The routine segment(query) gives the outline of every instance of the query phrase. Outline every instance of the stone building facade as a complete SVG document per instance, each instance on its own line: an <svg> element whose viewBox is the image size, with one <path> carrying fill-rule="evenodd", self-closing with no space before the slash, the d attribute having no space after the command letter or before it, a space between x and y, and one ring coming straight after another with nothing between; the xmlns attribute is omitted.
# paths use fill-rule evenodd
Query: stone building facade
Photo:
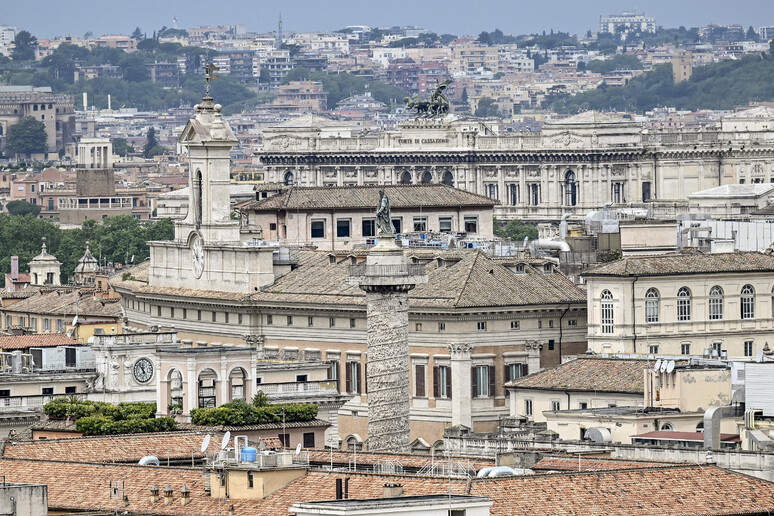
<svg viewBox="0 0 774 516"><path fill-rule="evenodd" d="M43 123L46 130L48 152L55 152L71 142L75 123L74 103L72 95L54 94L49 87L15 86L1 86L0 91L0 149L4 149L7 142L7 134L9 127L17 123L24 117L30 116Z"/></svg>
<svg viewBox="0 0 774 516"><path fill-rule="evenodd" d="M686 199L689 194L725 184L774 181L774 109L762 107L731 115L716 128L646 130L642 124L620 115L588 112L544 124L541 132L501 132L493 121L471 118L419 118L401 123L396 131L356 135L348 128L324 119L307 117L265 130L263 150L256 157L265 168L266 181L292 183L299 186L343 186L389 184L444 183L501 201L494 214L501 219L557 220L565 213L581 216L608 203L623 204L662 200Z"/></svg>
<svg viewBox="0 0 774 516"><path fill-rule="evenodd" d="M774 256L753 252L734 253L633 256L599 266L584 273L588 297L588 348L597 353L631 353L649 355L708 355L749 360L765 347L774 326Z"/></svg>

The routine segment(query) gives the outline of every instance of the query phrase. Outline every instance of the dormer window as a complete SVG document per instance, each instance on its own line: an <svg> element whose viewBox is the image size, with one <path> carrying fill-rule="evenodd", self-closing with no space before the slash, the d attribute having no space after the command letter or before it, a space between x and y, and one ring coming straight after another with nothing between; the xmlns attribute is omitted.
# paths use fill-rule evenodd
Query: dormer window
<svg viewBox="0 0 774 516"><path fill-rule="evenodd" d="M553 268L552 264L549 263L544 265L544 272L545 274L549 274L552 273Z"/></svg>
<svg viewBox="0 0 774 516"><path fill-rule="evenodd" d="M438 257L436 261L437 261L437 269L445 269L446 267L446 260L442 258Z"/></svg>
<svg viewBox="0 0 774 516"><path fill-rule="evenodd" d="M525 272L525 265L522 263L515 265L515 272L518 274L524 274Z"/></svg>

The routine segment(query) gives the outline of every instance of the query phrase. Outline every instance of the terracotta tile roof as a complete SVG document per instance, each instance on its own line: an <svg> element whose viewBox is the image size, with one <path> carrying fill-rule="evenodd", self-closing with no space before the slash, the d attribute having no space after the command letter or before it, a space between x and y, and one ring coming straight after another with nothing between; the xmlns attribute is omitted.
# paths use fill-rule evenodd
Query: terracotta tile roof
<svg viewBox="0 0 774 516"><path fill-rule="evenodd" d="M277 422L275 423L266 423L249 425L233 426L228 425L216 426L211 427L191 424L187 423L179 424L177 428L185 429L189 429L201 432L216 431L230 431L234 432L252 430L270 430L283 428L283 422ZM315 419L310 421L297 421L284 423L284 428L297 428L328 427L332 425L328 422L320 419Z"/></svg>
<svg viewBox="0 0 774 516"><path fill-rule="evenodd" d="M647 433L630 436L633 438L665 440L694 441L699 442L703 442L704 438L704 433L700 432L659 431L653 431ZM739 434L721 433L720 438L721 441L734 442L740 441Z"/></svg>
<svg viewBox="0 0 774 516"><path fill-rule="evenodd" d="M79 346L82 344L64 334L52 333L54 334L38 334L11 336L0 337L0 349L7 351L12 350L27 349L31 347Z"/></svg>
<svg viewBox="0 0 774 516"><path fill-rule="evenodd" d="M384 189L389 198L392 208L415 208L473 206L492 207L500 202L484 196L441 184L420 184L412 185L348 186L342 187L299 187L289 188L274 196L241 204L240 209L255 211L342 209L369 209L375 211L380 201L379 190Z"/></svg>
<svg viewBox="0 0 774 516"><path fill-rule="evenodd" d="M439 269L434 260L424 266L429 282L417 285L409 294L411 306L415 308L458 308L577 303L586 306L586 293L559 271L547 274L528 263L523 274L514 273L498 260L493 260L479 250L459 250L448 254L445 268ZM348 263L330 264L329 252L301 250L298 266L259 292L248 297L256 303L320 303L324 304L365 305L365 293L355 285L347 284ZM110 282L117 288L126 288L137 293L183 295L208 299L229 300L245 300L248 296L235 293L147 286L136 274L137 281L124 281L115 275ZM418 255L427 256L412 250L405 250L408 256Z"/></svg>
<svg viewBox="0 0 774 516"><path fill-rule="evenodd" d="M133 513L211 515L233 504L236 515L286 516L293 502L335 499L335 479L348 477L350 499L381 498L384 483L396 482L403 486L405 495L441 494L446 493L484 496L493 500L491 516L509 516L517 514L585 515L591 513L618 515L647 516L657 513L676 515L696 515L755 514L774 510L774 483L709 466L676 466L615 471L518 476L468 480L410 475L387 475L347 472L312 471L261 500L238 500L220 501L204 491L201 469L47 462L3 459L0 463L0 470L9 482L43 483L48 485L49 506L51 510L95 510L116 507L116 499L109 497L111 481L121 480L128 503L120 502L121 510ZM161 491L168 483L174 491L173 505L150 504L149 489L154 483ZM185 507L180 504L180 491L184 483L189 488L191 503Z"/></svg>
<svg viewBox="0 0 774 516"><path fill-rule="evenodd" d="M206 433L180 433L124 435L89 437L21 442L6 445L3 454L4 459L24 459L54 461L96 463L125 462L135 462L148 455L154 455L161 459L190 459L194 450L194 457L200 458L204 456L199 450ZM219 439L212 439L207 454L213 454L219 450Z"/></svg>
<svg viewBox="0 0 774 516"><path fill-rule="evenodd" d="M669 463L605 458L587 457L583 457L579 460L578 456L545 456L534 465L531 469L535 471L565 471L569 472L588 471L622 470L627 469L639 469L645 467L667 467L673 465Z"/></svg>
<svg viewBox="0 0 774 516"><path fill-rule="evenodd" d="M621 276L626 277L683 274L774 272L774 255L756 252L735 252L737 253L689 254L670 254L647 256L636 256L626 257L616 261L595 267L583 272L583 276Z"/></svg>
<svg viewBox="0 0 774 516"><path fill-rule="evenodd" d="M33 314L72 317L77 313L82 316L95 317L118 320L121 316L120 299L101 299L94 297L88 289L82 293L78 290L63 289L42 290L31 296L10 306L6 309L11 312L22 312Z"/></svg>
<svg viewBox="0 0 774 516"><path fill-rule="evenodd" d="M508 387L524 389L585 391L610 392L640 394L644 394L644 375L643 371L648 365L648 360L632 359L594 358L581 357L577 359L515 380L504 384Z"/></svg>

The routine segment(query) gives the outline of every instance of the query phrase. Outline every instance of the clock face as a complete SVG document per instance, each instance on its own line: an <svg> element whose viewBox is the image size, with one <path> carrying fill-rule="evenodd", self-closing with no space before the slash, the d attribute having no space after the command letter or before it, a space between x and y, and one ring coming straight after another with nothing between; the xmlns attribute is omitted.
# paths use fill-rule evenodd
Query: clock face
<svg viewBox="0 0 774 516"><path fill-rule="evenodd" d="M191 251L192 269L196 278L200 278L202 274L204 266L204 251L202 238L197 235L193 239L191 245Z"/></svg>
<svg viewBox="0 0 774 516"><path fill-rule="evenodd" d="M153 365L151 361L147 358L140 358L135 362L133 370L134 376L138 383L146 383L150 381L153 375Z"/></svg>

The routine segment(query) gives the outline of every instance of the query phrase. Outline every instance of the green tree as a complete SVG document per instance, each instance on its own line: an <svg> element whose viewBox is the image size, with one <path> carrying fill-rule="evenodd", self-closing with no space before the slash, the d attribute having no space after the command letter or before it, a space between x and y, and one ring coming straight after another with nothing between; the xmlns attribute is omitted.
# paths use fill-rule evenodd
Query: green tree
<svg viewBox="0 0 774 516"><path fill-rule="evenodd" d="M11 56L14 61L31 61L35 59L35 52L38 43L37 38L33 36L30 32L24 30L17 33L13 41L14 49Z"/></svg>
<svg viewBox="0 0 774 516"><path fill-rule="evenodd" d="M8 129L7 149L11 152L28 156L31 154L45 152L47 149L47 137L44 123L30 116L23 118Z"/></svg>
<svg viewBox="0 0 774 516"><path fill-rule="evenodd" d="M493 224L494 234L501 238L508 239L514 242L520 242L526 237L532 240L538 238L538 230L533 226L525 224L519 220L512 220L506 223L503 221L499 221L494 217Z"/></svg>
<svg viewBox="0 0 774 516"><path fill-rule="evenodd" d="M143 151L143 156L147 158L151 157L150 153L153 149L159 145L156 136L155 127L150 127L147 132L146 141Z"/></svg>
<svg viewBox="0 0 774 516"><path fill-rule="evenodd" d="M498 107L494 100L488 97L483 97L479 100L477 109L475 111L474 116L481 117L496 117L500 116L500 112Z"/></svg>
<svg viewBox="0 0 774 516"><path fill-rule="evenodd" d="M7 203L6 209L11 216L19 216L32 215L36 218L41 210L41 206L24 201L19 200L15 200Z"/></svg>
<svg viewBox="0 0 774 516"><path fill-rule="evenodd" d="M750 41L758 41L758 35L752 26L749 26L745 36L745 40Z"/></svg>
<svg viewBox="0 0 774 516"><path fill-rule="evenodd" d="M126 157L127 155L135 152L134 147L128 144L127 139L118 137L112 140L112 153L122 157Z"/></svg>
<svg viewBox="0 0 774 516"><path fill-rule="evenodd" d="M130 38L134 39L139 41L139 40L143 39L143 33L140 27L136 27L130 36Z"/></svg>
<svg viewBox="0 0 774 516"><path fill-rule="evenodd" d="M155 156L162 155L167 155L171 153L170 149L161 145L157 145L149 149L146 157L151 158Z"/></svg>

